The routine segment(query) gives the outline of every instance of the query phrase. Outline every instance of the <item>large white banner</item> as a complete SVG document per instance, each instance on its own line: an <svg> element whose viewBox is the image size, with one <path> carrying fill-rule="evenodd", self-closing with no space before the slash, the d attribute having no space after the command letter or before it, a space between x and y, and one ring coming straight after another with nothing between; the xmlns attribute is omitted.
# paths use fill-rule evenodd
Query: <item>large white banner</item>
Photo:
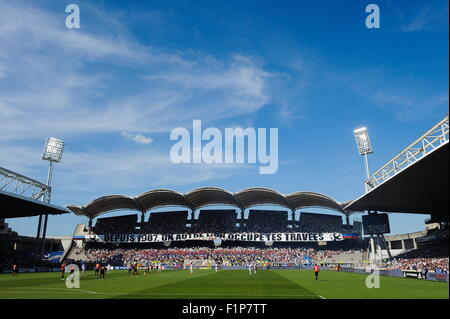
<svg viewBox="0 0 450 319"><path fill-rule="evenodd" d="M159 242L176 241L199 240L218 240L245 241L264 242L268 241L277 242L307 242L330 241L340 241L344 239L341 233L190 233L188 234L120 234L98 235L89 235L85 237L85 240L109 243L142 243Z"/></svg>

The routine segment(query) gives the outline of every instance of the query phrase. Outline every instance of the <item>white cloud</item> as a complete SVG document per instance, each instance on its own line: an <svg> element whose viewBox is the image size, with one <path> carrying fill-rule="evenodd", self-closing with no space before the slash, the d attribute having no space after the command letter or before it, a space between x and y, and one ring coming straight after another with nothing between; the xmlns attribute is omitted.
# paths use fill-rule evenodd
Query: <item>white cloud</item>
<svg viewBox="0 0 450 319"><path fill-rule="evenodd" d="M142 144L148 144L152 142L154 140L141 134L133 134L126 132L122 132L121 135L127 139L128 139L137 143Z"/></svg>
<svg viewBox="0 0 450 319"><path fill-rule="evenodd" d="M175 127L189 123L196 117L205 121L229 118L257 111L271 100L268 91L270 75L251 59L237 55L222 60L199 51L171 52L137 43L119 21L114 21L112 30L104 30L94 24L87 28L67 30L59 14L23 5L21 1L15 2L7 1L0 3L0 89L0 115L4 123L0 140L26 139L32 136L44 137L48 135L71 136L98 133L116 133L134 131L145 133L169 131ZM92 14L101 14L101 11L92 10ZM98 19L109 19L103 15Z"/></svg>
<svg viewBox="0 0 450 319"><path fill-rule="evenodd" d="M2 123L0 130L0 162L2 166L40 180L45 180L46 164L40 160L41 144L47 136L58 136L68 142L62 161L56 170L54 178L55 188L54 200L80 203L108 193L137 192L160 187L204 182L244 173L245 165L209 165L205 164L175 165L170 161L168 149L136 150L126 146L119 148L104 137L120 135L137 143L151 144L150 134L154 132L168 132L179 126L189 127L194 119L202 119L203 123L225 119L235 119L258 110L271 100L269 90L271 75L252 59L238 55L222 58L191 50L172 52L138 43L119 19L110 24L111 18L93 7L89 10L94 20L103 23L92 23L88 29L84 18L81 29L66 30L62 12L51 12L21 1L0 1L0 116Z"/></svg>

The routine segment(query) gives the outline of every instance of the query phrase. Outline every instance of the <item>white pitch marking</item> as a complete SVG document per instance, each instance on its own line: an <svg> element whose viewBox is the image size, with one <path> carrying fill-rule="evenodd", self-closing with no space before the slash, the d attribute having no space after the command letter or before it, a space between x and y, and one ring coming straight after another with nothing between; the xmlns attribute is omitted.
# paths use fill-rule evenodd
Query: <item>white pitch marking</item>
<svg viewBox="0 0 450 319"><path fill-rule="evenodd" d="M33 289L45 289L58 290L67 291L84 292L88 293L97 294L97 292L93 291L84 290L76 288L68 289L70 288L59 288L41 287L17 287L15 288Z"/></svg>
<svg viewBox="0 0 450 319"><path fill-rule="evenodd" d="M194 296L250 296L271 297L318 297L318 295L274 295L252 294L228 294L224 293L224 294L220 293L216 294L189 294L183 293L185 294L163 293L146 293L124 292L98 292L70 289L71 291L80 292L85 292L97 294L108 295L125 295L129 294L138 295L154 295L158 296L162 295L167 296L187 296L185 295ZM34 292L8 291L7 291L0 291L0 293L10 293L25 294L36 293ZM50 293L56 294L60 292L47 292ZM67 288L62 290L68 290ZM322 299L326 299L320 296ZM38 287L34 289L39 289ZM59 288L54 288L57 289Z"/></svg>

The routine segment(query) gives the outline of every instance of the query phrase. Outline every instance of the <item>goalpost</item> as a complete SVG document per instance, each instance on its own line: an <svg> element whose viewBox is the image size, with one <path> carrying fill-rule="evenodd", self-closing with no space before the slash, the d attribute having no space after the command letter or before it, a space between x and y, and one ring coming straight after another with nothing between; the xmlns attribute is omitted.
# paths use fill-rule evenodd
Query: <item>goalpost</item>
<svg viewBox="0 0 450 319"><path fill-rule="evenodd" d="M184 262L183 269L190 269L191 263L193 269L209 269L214 265L214 261L213 260L205 259L201 259L197 260L185 260Z"/></svg>

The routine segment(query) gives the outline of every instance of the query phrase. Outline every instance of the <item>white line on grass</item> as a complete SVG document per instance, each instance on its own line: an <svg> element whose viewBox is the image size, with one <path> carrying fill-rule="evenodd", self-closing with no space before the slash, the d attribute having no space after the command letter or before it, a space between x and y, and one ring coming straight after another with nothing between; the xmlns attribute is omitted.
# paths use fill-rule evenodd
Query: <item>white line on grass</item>
<svg viewBox="0 0 450 319"><path fill-rule="evenodd" d="M144 293L132 292L128 293L110 292L111 293L104 292L99 294L111 294L124 295L128 294L141 295L153 295L160 296L158 295L169 296L223 296L250 296L271 297L318 297L318 295L278 295L256 294L250 294L242 293L238 294L222 293Z"/></svg>
<svg viewBox="0 0 450 319"><path fill-rule="evenodd" d="M189 293L149 293L127 292L98 292L82 290L75 288L73 289L61 289L64 290L68 290L76 292L86 292L95 294L108 295L138 295L161 296L247 296L270 297L319 297L325 299L324 297L317 295L278 295L256 294L244 294L246 293L239 294L219 293L215 294L207 293L201 293L197 294ZM12 291L0 291L0 293L9 293L28 294L32 293L33 294L37 292ZM57 294L61 292L47 292L50 293ZM35 289L45 289L43 288L32 288ZM48 289L52 289L52 288L45 288ZM60 288L53 288L56 289Z"/></svg>
<svg viewBox="0 0 450 319"><path fill-rule="evenodd" d="M56 290L69 291L67 290L78 292L84 292L94 294L98 294L97 292L93 291L84 290L77 288L59 288L41 287L17 287L15 288L33 289L47 289Z"/></svg>

